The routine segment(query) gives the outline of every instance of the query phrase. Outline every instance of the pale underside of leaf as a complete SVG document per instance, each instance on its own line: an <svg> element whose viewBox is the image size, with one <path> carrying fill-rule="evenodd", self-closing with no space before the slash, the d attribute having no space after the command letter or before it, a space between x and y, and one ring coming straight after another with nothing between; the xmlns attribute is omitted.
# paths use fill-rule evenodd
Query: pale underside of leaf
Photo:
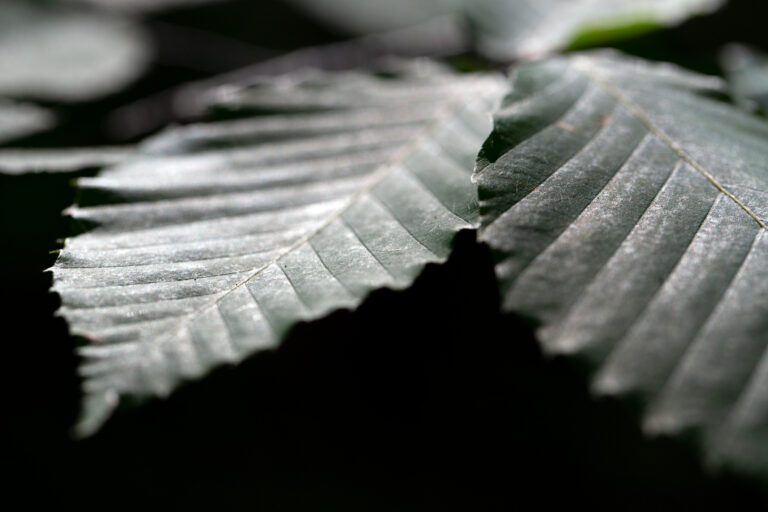
<svg viewBox="0 0 768 512"><path fill-rule="evenodd" d="M504 309L535 320L538 338L549 353L572 356L586 363L593 373L593 390L599 394L633 396L643 405L644 428L650 434L677 435L691 432L700 442L710 465L768 477L768 235L765 220L768 216L768 124L736 108L707 97L725 92L723 83L664 65L653 65L610 54L541 61L516 70L513 89L496 118L494 133L484 147L476 174L483 226L481 238L494 249Z"/></svg>
<svg viewBox="0 0 768 512"><path fill-rule="evenodd" d="M167 396L182 380L198 378L220 364L238 362L257 351L275 347L295 323L319 318L336 309L355 308L371 291L381 288L401 289L411 283L427 263L445 261L457 231L476 226L476 196L470 181L475 152L490 131L490 112L504 91L503 79L489 76L463 78L447 74L438 80L382 79L352 80L358 86L347 87L350 77L342 74L320 85L310 80L274 84L291 106L303 102L302 112L175 129L145 144L139 156L80 183L85 204L69 210L74 219L96 227L67 241L54 269L54 289L62 298L61 315L68 320L72 332L91 340L83 350L86 399L80 433L91 433L104 421L121 396ZM346 98L350 108L329 107L327 90L336 91L336 100ZM274 105L275 91L261 84L264 105ZM249 92L249 102L257 101L258 93Z"/></svg>

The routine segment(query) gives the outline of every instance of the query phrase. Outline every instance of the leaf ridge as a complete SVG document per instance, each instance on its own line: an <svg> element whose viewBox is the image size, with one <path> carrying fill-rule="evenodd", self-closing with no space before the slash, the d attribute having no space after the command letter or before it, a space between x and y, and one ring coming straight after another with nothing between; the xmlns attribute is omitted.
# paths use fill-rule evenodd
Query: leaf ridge
<svg viewBox="0 0 768 512"><path fill-rule="evenodd" d="M571 220L568 224L570 225L590 207L610 184L613 179L642 149L645 143L650 140L646 132L640 140L639 140L613 173L610 179L606 180L600 189L590 200ZM567 227L555 237L545 246L528 262L518 271L518 276L522 276L524 272L534 264L547 250L560 240L567 230ZM566 166L564 165L557 170L561 170ZM556 172L547 179L550 179ZM579 157L576 154L574 158Z"/></svg>
<svg viewBox="0 0 768 512"><path fill-rule="evenodd" d="M579 107L578 106L588 98L589 87L585 87L567 109L562 112L553 123L543 123L541 127L529 133L521 140L516 142L516 144L508 150L511 150L518 147L537 136L549 127L556 124L566 118ZM484 173L489 166L485 165L477 169L473 175L473 180ZM525 100L529 103L541 96L544 92ZM506 108L502 108L501 115L505 114ZM566 83L564 85L568 85L571 83ZM524 107L528 105L523 105Z"/></svg>
<svg viewBox="0 0 768 512"><path fill-rule="evenodd" d="M385 141L388 152L367 168L354 167L365 148L382 149L369 137L358 137L360 130L352 125L331 138L344 152L323 150L326 130L287 132L279 137L264 137L260 130L222 123L222 133L215 126L181 129L181 135L166 134L142 146L137 158L84 183L88 206L72 209L73 218L97 225L94 230L70 241L54 267L54 289L63 299L59 314L71 323L73 332L109 344L84 347L87 394L81 433L89 434L103 422L117 404L104 393L165 396L182 381L203 375L215 365L238 361L258 349L274 347L294 324L320 317L334 309L351 308L375 288L404 288L428 262L444 261L457 232L475 225L471 206L476 200L466 167L466 184L457 169L471 163L473 146L491 126L484 116L503 93L503 81L492 77L468 78L449 75L428 84L429 92L407 101L419 110L418 100L429 105L431 113L415 130L391 130ZM310 91L343 83L353 104L357 93L382 107L371 122L374 126L384 119L387 104L402 105L398 95L409 94L409 86L367 98L364 84L335 77L325 83L309 83ZM260 101L281 106L277 93L289 97L306 85L301 80L269 90L260 99L261 84L248 100L256 109ZM342 97L323 114L329 119L346 109ZM190 342L200 352L198 370L189 365ZM152 192L149 170L159 172L163 188ZM247 191L236 188L239 169L246 169ZM291 158L279 141L289 140L299 158ZM372 78L385 89L399 80ZM316 108L313 96L305 97L306 107ZM301 189L314 184L325 185L323 190ZM223 181L215 173L218 167L226 168ZM433 154L443 144L451 149L437 155ZM230 147L228 138L237 130L237 138ZM280 189L279 200L266 195ZM143 182L134 188L134 174ZM176 191L174 183L187 185ZM297 164L300 176L291 172Z"/></svg>
<svg viewBox="0 0 768 512"><path fill-rule="evenodd" d="M339 219L339 220L347 230L348 229L353 235L360 244L376 261L381 267L390 277L396 281L400 279L383 263L383 262L380 258L369 246L362 238L350 223L346 219L343 215Z"/></svg>
<svg viewBox="0 0 768 512"><path fill-rule="evenodd" d="M765 218L768 181L765 144L768 124L710 96L724 87L695 74L613 54L555 59L520 66L514 83L523 85L504 100L509 116L499 115L489 144L498 139L498 158L479 169L480 203L483 210L481 239L492 246L504 309L532 319L545 353L573 356L588 366L594 393L634 399L640 407L643 430L648 434L693 435L714 470L726 466L764 479L768 474L768 451L765 447L768 423L768 368L766 260L768 252ZM602 93L558 128L571 132L590 123L606 123L596 105L610 97L617 108L646 130L643 139L621 166L613 165L629 149L629 138L620 136L623 126L613 122L613 136L601 139L575 163L572 158L585 150L583 139L557 131L546 103L524 113L515 106L570 69L578 71ZM512 145L528 128L546 123L533 143ZM577 90L577 85L557 98L562 101ZM545 185L558 171L562 178Z"/></svg>
<svg viewBox="0 0 768 512"><path fill-rule="evenodd" d="M577 57L573 65L583 72L612 96L624 107L630 111L642 122L647 126L649 130L662 140L685 161L701 174L716 188L740 207L763 229L768 231L768 225L747 206L726 188L710 173L687 153L679 144L656 125L647 113L624 94L616 85L601 77L599 72L589 60Z"/></svg>
<svg viewBox="0 0 768 512"><path fill-rule="evenodd" d="M200 314L209 309L217 306L225 296L247 283L273 264L277 264L285 257L297 249L323 229L342 216L357 199L367 194L378 184L385 179L395 167L420 141L425 134L439 126L437 119L431 123L402 151L401 155L383 169L373 175L366 186L362 188L345 201L345 205L334 214L324 221L322 225L309 233L287 248L277 257L251 272L242 280L209 305L200 308L183 316L190 318ZM454 99L450 108L446 108L446 110L461 108L460 99ZM176 336L179 332L177 328L168 336ZM447 112L439 120L448 116Z"/></svg>
<svg viewBox="0 0 768 512"><path fill-rule="evenodd" d="M298 241L293 245L286 249L281 257L276 258L272 263L276 263L281 260L283 255L287 255L292 252L343 215L357 199L367 194L374 197L374 194L368 194L373 190L375 186L382 182L396 167L414 149L429 132L437 128L442 122L446 118L454 111L462 107L462 99L455 97L459 94L455 92L454 98L444 114L426 126L414 139L409 145L405 147L399 156L395 158L393 162L388 162L385 168L371 177L369 184L359 190L347 200L345 205L341 208L333 215L326 219L323 224ZM252 275L248 277L249 281L269 265L266 265L261 268L254 271Z"/></svg>
<svg viewBox="0 0 768 512"><path fill-rule="evenodd" d="M682 263L692 244L700 234L703 227L720 201L724 200L724 195L718 194L706 214L702 218L697 228L686 245L680 253L677 261L653 295L639 312L632 324L627 328L624 335L614 346L606 359L609 361L622 351L632 340L631 335L641 321L647 316L649 311L656 301L675 272ZM724 294L737 275L738 271L738 266L728 279L725 287L718 291L718 299L711 306L689 337L682 353L675 357L675 365L679 364L684 358L686 353L690 348L695 339L705 326L707 322L712 316ZM663 389L674 371L673 369L665 376L663 381L655 386L658 390ZM601 390L601 382L606 376L605 372L600 372L595 379L597 388ZM610 372L610 364L606 364L602 370ZM658 399L658 393L645 390L649 395L654 394ZM745 257L739 265L746 261Z"/></svg>
<svg viewBox="0 0 768 512"><path fill-rule="evenodd" d="M567 324L568 318L572 315L573 309L585 295L607 263L611 260L626 242L636 228L643 215L641 215L626 232L623 237L616 245L610 254L605 258L604 262L597 270L595 274L591 277L590 281L586 283L579 292L563 315L563 325ZM644 214L648 208L659 196L671 180L673 175L682 167L682 160L678 160L667 176L663 184L656 192L654 196L644 209ZM555 338L560 338L558 334Z"/></svg>
<svg viewBox="0 0 768 512"><path fill-rule="evenodd" d="M680 247L680 251L675 254L675 263L669 267L664 276L659 282L653 293L649 296L640 309L637 310L633 320L630 324L626 326L622 335L612 346L609 353L605 359L607 360L620 349L622 345L626 344L629 336L634 328L642 319L657 297L663 290L665 284L674 273L675 269L679 266L681 260L685 255L699 231L716 205L718 197L716 197L709 206L705 214L701 216L696 229L692 231L689 237L686 237L686 243ZM595 380L600 380L599 375ZM679 169L684 170L684 166Z"/></svg>
<svg viewBox="0 0 768 512"><path fill-rule="evenodd" d="M714 317L715 312L721 307L724 299L742 273L751 255L766 232L763 230L758 230L755 235L749 249L745 254L739 266L729 280L728 284L723 290L714 306L692 338L685 351L676 359L674 367L660 388L665 389L675 377L693 349L707 325ZM649 417L652 422L654 416L653 412L657 405L664 397L662 393L659 393L651 404L649 404ZM759 361L757 361L745 383L746 385L751 379L751 375L759 368ZM736 407L738 399L732 404L731 409ZM723 423L727 423L727 416ZM742 392L748 387L745 385Z"/></svg>

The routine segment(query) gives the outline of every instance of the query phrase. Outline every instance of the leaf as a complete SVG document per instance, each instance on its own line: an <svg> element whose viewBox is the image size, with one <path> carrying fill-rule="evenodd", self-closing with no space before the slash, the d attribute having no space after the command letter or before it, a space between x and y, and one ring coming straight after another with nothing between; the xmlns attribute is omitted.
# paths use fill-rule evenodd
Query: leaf
<svg viewBox="0 0 768 512"><path fill-rule="evenodd" d="M759 107L764 113L768 113L768 56L748 46L737 44L732 44L727 46L721 54L721 64L726 73L728 80L739 103L751 110Z"/></svg>
<svg viewBox="0 0 768 512"><path fill-rule="evenodd" d="M69 211L74 220L94 228L68 240L55 265L53 289L62 297L60 313L68 322L72 332L89 340L83 350L86 399L79 433L95 432L123 396L167 396L182 380L198 378L221 364L238 362L258 351L276 347L295 323L319 318L334 310L357 307L371 291L382 288L400 289L409 285L427 263L445 261L457 231L476 226L476 198L470 179L474 155L490 129L490 112L504 90L503 80L494 76L463 77L450 75L385 79L358 75L317 73L280 79L229 95L245 94L254 105L261 96L265 107L277 109L277 115L174 129L144 144L141 156L79 182L83 202Z"/></svg>
<svg viewBox="0 0 768 512"><path fill-rule="evenodd" d="M478 44L481 52L494 59L505 61L538 57L563 49L576 42L583 46L591 42L603 43L658 27L675 25L694 15L712 12L723 4L724 0L537 0L533 2L526 0L465 0L469 17L477 28Z"/></svg>
<svg viewBox="0 0 768 512"><path fill-rule="evenodd" d="M76 102L91 100L115 92L138 77L148 64L151 51L147 38L138 26L125 20L82 10L59 9L54 6L44 7L33 3L14 0L1 0L0 5L0 95L52 101Z"/></svg>
<svg viewBox="0 0 768 512"><path fill-rule="evenodd" d="M713 12L723 4L724 0L454 0L403 0L384 2L377 0L291 0L320 18L359 34L393 29L417 24L442 16L464 17L473 28L479 53L500 61L535 58L573 45L584 46L605 43L662 27L675 25L694 15Z"/></svg>
<svg viewBox="0 0 768 512"><path fill-rule="evenodd" d="M48 110L32 104L15 102L0 98L0 144L6 143L13 140L38 133L53 128L56 124L56 119L54 114Z"/></svg>
<svg viewBox="0 0 768 512"><path fill-rule="evenodd" d="M514 74L513 89L496 116L494 131L483 148L474 179L478 185L482 222L481 239L493 249L504 310L532 319L546 353L571 357L588 367L596 395L630 397L642 406L644 430L651 435L692 435L700 444L710 465L768 478L768 237L765 220L768 213L768 123L711 97L726 91L720 80L690 73L669 65L652 64L608 53L547 60L521 66Z"/></svg>
<svg viewBox="0 0 768 512"><path fill-rule="evenodd" d="M67 173L100 168L119 163L130 157L134 149L126 147L96 147L88 148L46 149L42 148L26 149L0 149L0 174L17 175L35 173Z"/></svg>
<svg viewBox="0 0 768 512"><path fill-rule="evenodd" d="M366 69L374 72L381 70L383 59L420 57L441 58L458 55L465 52L469 45L467 35L462 32L457 33L454 20L444 18L416 26L384 33L380 33L328 44L303 48L233 71L202 80L188 83L124 106L112 112L107 119L107 126L119 128L120 133L127 138L132 138L152 132L164 126L172 120L196 121L205 116L210 106L208 99L212 91L222 86L241 86L250 84L261 77L289 74L301 69L311 68L329 71L342 71L354 69Z"/></svg>
<svg viewBox="0 0 768 512"><path fill-rule="evenodd" d="M409 64L409 58L422 57L439 58L458 55L467 50L468 40L464 35L455 33L455 24L452 20L441 19L407 28L314 47L302 48L229 73L181 86L173 95L174 114L183 119L199 117L211 107L209 97L221 88L242 87L272 76L290 74L302 69L320 69L328 71L360 70L388 74L414 73L414 68L424 67L424 60ZM150 102L141 113L145 118L154 108Z"/></svg>
<svg viewBox="0 0 768 512"><path fill-rule="evenodd" d="M336 110L345 110L369 106L373 98L383 93L375 89L368 91L366 86L371 80L371 74L386 76L395 76L401 79L397 87L392 87L390 93L396 95L407 92L414 83L427 88L430 82L444 83L447 76L453 76L450 68L438 62L425 59L379 58L368 64L368 68L348 70L344 73L344 81L340 81L336 74L320 72L317 68L298 66L299 71L290 72L269 66L262 74L249 74L226 85L213 81L213 85L197 90L197 97L200 110L225 111L227 115L250 114L268 111L301 112ZM313 84L287 95L276 84L289 85L297 80ZM415 94L422 95L423 91L414 90ZM277 58L278 65L283 58ZM289 67L296 65L288 63Z"/></svg>

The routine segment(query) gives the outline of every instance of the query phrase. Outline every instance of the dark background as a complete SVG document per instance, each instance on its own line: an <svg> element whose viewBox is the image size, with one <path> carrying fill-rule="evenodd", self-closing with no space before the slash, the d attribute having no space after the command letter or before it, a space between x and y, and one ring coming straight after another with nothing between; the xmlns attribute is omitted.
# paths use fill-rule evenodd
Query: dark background
<svg viewBox="0 0 768 512"><path fill-rule="evenodd" d="M259 355L234 368L222 368L203 381L187 385L169 399L122 410L95 437L73 442L68 431L77 416L79 393L74 346L63 321L54 317L58 299L47 292L51 278L42 272L56 258L49 253L70 228L59 212L75 199L70 176L0 176L0 265L4 300L2 372L4 397L2 485L25 508L72 505L80 509L191 508L277 510L498 510L587 506L640 507L765 506L765 494L754 485L725 477L710 479L700 467L693 444L643 438L637 427L637 411L630 405L589 399L583 371L562 360L543 360L527 324L499 314L490 254L464 232L448 265L429 267L413 288L403 292L379 291L356 312L341 312L319 322L297 327L279 351ZM317 23L276 0L229 2L153 16L146 22L160 51L151 72L127 91L96 102L59 107L66 123L55 132L20 141L16 146L62 146L131 142L175 119L166 90L177 85L232 70L293 49L343 40L345 35ZM760 2L734 1L722 13L618 45L625 51L653 59L674 61L701 71L718 73L716 52L726 42L743 41L768 50L768 18ZM118 120L141 114L148 97L155 120L121 129ZM453 60L465 67L494 67L468 54Z"/></svg>

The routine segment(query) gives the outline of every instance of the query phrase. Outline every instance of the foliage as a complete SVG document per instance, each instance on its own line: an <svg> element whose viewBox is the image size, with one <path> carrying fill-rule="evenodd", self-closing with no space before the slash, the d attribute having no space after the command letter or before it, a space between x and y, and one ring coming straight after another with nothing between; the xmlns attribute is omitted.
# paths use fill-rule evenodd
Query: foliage
<svg viewBox="0 0 768 512"><path fill-rule="evenodd" d="M469 177L475 152L489 128L486 118L503 91L501 81L493 77L462 77L441 73L383 79L351 74L292 76L227 95L230 101L277 113L267 117L173 129L148 142L131 159L92 178L80 180L82 206L68 210L73 219L90 227L87 233L67 240L54 268L54 290L63 298L60 312L75 333L90 340L83 350L86 399L80 431L86 435L100 426L122 396L168 395L182 379L198 378L221 363L236 363L255 352L274 347L296 323L322 317L339 308L356 308L373 289L408 287L428 262L445 262L457 231L476 227L476 199Z"/></svg>
<svg viewBox="0 0 768 512"><path fill-rule="evenodd" d="M766 298L765 191L768 184L768 123L706 96L723 88L719 80L613 55L587 55L520 66L513 77L513 91L496 117L496 128L483 151L476 174L483 225L481 238L494 250L504 309L536 320L539 339L549 353L578 358L596 372L592 387L597 394L631 396L643 402L645 431L653 435L695 433L712 463L768 475L765 430L768 401L768 359L765 342L768 314Z"/></svg>
<svg viewBox="0 0 768 512"><path fill-rule="evenodd" d="M139 76L147 65L150 51L149 44L141 28L127 20L100 13L60 8L56 6L38 6L33 3L14 0L4 0L0 5L0 95L59 101L82 101L115 92Z"/></svg>
<svg viewBox="0 0 768 512"><path fill-rule="evenodd" d="M536 340L548 363L517 360L515 401L533 403L582 388L584 410L604 403L629 405L630 428L688 454L682 472L696 482L745 482L768 489L768 303L766 247L768 171L768 59L764 34L753 35L745 46L719 30L728 18L747 23L751 8L715 0L415 0L394 2L333 0L169 0L161 2L106 0L2 1L0 5L0 176L7 212L3 224L11 296L21 297L47 262L59 317L79 343L80 413L74 430L82 447L116 435L106 446L119 445L136 423L146 430L132 446L151 447L154 427L129 415L171 410L188 396L213 390L213 403L230 399L216 387L224 375L269 376L297 336L320 343L311 358L323 359L324 345L339 335L323 325L356 326L355 342L388 345L398 356L378 362L387 371L370 377L387 395L410 360L460 336L468 358L451 371L450 394L461 388L474 404L489 387L506 394L491 370L505 371L507 359L486 348ZM201 453L217 442L252 448L269 436L247 437L259 414L249 409L244 429L225 443L220 424L213 439L191 438ZM44 370L41 345L29 339L18 358ZM579 375L566 385L545 383L560 364ZM75 196L66 231L45 208L58 209ZM492 411L525 416L523 406L494 403ZM282 397L277 389L258 389L258 400ZM500 428L482 442L488 451L501 439ZM613 432L611 422L601 421L590 433ZM578 53L574 50L596 45L622 48ZM416 381L431 372L414 359ZM529 442L536 460L547 439ZM48 261L44 255L58 236L64 239ZM20 336L35 323L19 315ZM70 369L52 357L51 367L64 374ZM547 414L538 408L534 422L548 423ZM39 415L38 400L22 400ZM24 307L51 322L47 311ZM714 76L718 56L724 78ZM444 439L461 437L449 427ZM641 453L653 441L637 441ZM366 309L384 300L385 310Z"/></svg>

